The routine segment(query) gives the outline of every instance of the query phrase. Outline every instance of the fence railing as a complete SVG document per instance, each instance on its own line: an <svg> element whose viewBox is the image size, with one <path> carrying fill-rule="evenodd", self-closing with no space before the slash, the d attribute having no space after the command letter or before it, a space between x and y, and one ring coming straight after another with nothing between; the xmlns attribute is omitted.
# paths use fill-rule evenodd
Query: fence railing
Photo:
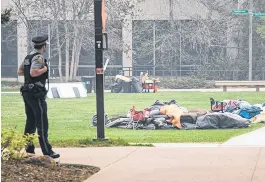
<svg viewBox="0 0 265 182"><path fill-rule="evenodd" d="M168 70L156 68L154 73L154 69L144 69L128 67L123 67L119 65L112 65L107 67L105 71L105 76L115 76L118 74L126 76L134 76L138 77L141 72L148 72L150 76L163 77L172 77L187 76L191 76L202 77L208 80L248 80L248 70L193 70L188 68L186 69L177 70L171 69L173 70ZM17 66L11 65L1 65L2 70L1 77L4 78L17 78ZM77 72L77 77L84 76L95 76L95 67L91 65L79 65ZM253 80L265 80L265 70L253 70ZM59 76L58 65L50 65L50 74L51 78L58 78ZM65 75L64 65L62 71L63 75Z"/></svg>

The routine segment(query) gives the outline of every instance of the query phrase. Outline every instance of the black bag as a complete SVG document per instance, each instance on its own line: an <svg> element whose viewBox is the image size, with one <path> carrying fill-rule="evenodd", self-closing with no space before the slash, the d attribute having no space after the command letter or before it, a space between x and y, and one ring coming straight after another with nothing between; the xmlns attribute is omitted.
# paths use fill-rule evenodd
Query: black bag
<svg viewBox="0 0 265 182"><path fill-rule="evenodd" d="M181 115L180 120L181 123L188 123L195 124L197 119L197 115L195 114L183 114L185 115Z"/></svg>

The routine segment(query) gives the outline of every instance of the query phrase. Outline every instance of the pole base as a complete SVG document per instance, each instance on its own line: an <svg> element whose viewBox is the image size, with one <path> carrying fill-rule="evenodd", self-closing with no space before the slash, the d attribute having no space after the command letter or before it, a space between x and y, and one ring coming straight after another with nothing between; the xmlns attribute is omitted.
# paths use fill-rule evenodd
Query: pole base
<svg viewBox="0 0 265 182"><path fill-rule="evenodd" d="M110 140L107 138L95 138L91 141L96 142L108 142Z"/></svg>

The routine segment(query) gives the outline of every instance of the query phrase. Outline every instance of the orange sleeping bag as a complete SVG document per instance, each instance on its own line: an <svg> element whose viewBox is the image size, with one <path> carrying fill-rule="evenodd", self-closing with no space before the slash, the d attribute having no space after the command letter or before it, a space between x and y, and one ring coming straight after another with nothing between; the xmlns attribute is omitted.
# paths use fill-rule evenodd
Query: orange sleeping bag
<svg viewBox="0 0 265 182"><path fill-rule="evenodd" d="M176 105L165 105L167 106L162 106L160 109L160 114L166 115L173 118L171 121L173 126L175 126L179 128L183 128L182 127L180 120L181 115L185 114L183 113L185 112Z"/></svg>

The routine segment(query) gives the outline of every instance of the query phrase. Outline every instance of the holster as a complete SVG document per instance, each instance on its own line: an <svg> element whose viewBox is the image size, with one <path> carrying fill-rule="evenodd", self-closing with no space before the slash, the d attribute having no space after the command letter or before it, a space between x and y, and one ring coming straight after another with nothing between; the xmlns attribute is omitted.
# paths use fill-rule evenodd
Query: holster
<svg viewBox="0 0 265 182"><path fill-rule="evenodd" d="M27 84L29 85L25 85L20 88L20 91L23 96L23 93L28 92L32 94L34 98L40 99L38 98L44 98L46 96L47 92L46 88L35 84Z"/></svg>

